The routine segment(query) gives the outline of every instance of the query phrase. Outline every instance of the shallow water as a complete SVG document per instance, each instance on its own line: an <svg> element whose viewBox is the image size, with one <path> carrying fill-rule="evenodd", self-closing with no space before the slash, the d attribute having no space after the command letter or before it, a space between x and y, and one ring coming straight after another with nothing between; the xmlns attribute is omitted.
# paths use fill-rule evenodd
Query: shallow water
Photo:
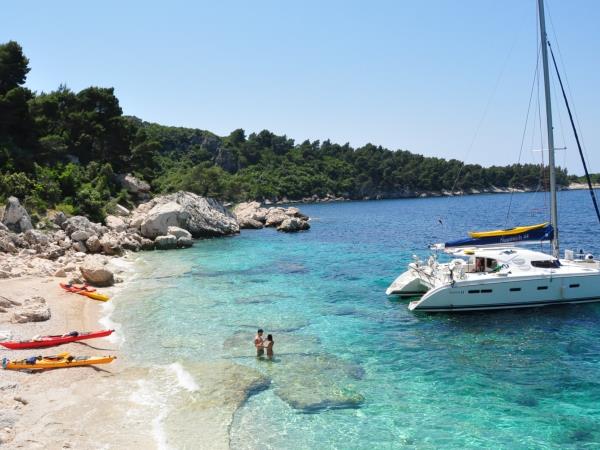
<svg viewBox="0 0 600 450"><path fill-rule="evenodd" d="M428 243L463 237L468 230L536 223L546 220L544 194L515 194L512 199L513 222L505 220L510 195L499 195L308 205L301 208L313 218L310 232L284 235L271 229L243 231L240 236L197 242L191 250L143 253L136 263L137 274L116 300L112 320L122 324L123 356L136 363L170 366L173 380L189 390L206 389L208 381L187 369L198 364L227 361L258 371L269 381L235 398L237 408L229 430L229 444L235 449L392 448L592 448L600 444L600 305L587 305L459 315L429 315L409 313L406 302L385 297L385 288L409 263L413 253L426 257ZM560 193L560 214L563 248L584 246L588 250L600 254L599 232L587 191ZM272 362L255 360L252 339L258 326L274 334L276 359ZM161 438L162 446L179 447L177 437ZM194 430L181 423L176 432L193 436Z"/></svg>

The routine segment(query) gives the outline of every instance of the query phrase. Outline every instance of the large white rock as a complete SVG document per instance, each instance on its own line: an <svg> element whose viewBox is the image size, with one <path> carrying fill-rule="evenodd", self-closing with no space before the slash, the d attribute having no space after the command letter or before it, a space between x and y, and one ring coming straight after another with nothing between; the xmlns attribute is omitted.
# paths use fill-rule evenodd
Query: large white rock
<svg viewBox="0 0 600 450"><path fill-rule="evenodd" d="M85 280L89 283L96 286L110 286L114 284L114 274L106 267L107 261L106 259L98 255L91 255L86 257L80 267L80 270Z"/></svg>
<svg viewBox="0 0 600 450"><path fill-rule="evenodd" d="M263 208L259 202L254 201L252 202L244 202L239 204L234 207L233 212L236 217L241 228L256 228L255 222L260 222L265 224L268 212L268 208ZM246 223L250 226L245 226Z"/></svg>
<svg viewBox="0 0 600 450"><path fill-rule="evenodd" d="M17 197L9 197L9 198L2 217L2 223L10 230L18 233L27 231L33 228L30 217L25 208L20 203Z"/></svg>
<svg viewBox="0 0 600 450"><path fill-rule="evenodd" d="M177 227L185 221L188 217L188 213L185 212L183 207L175 202L170 201L162 204L156 204L149 212L141 224L141 232L144 237L154 238L158 236L166 235L168 232L168 228L172 226Z"/></svg>
<svg viewBox="0 0 600 450"><path fill-rule="evenodd" d="M173 226L169 226L167 230L167 234L175 236L178 240L180 238L184 238L191 239L192 237L190 232L181 228Z"/></svg>
<svg viewBox="0 0 600 450"><path fill-rule="evenodd" d="M286 211L282 208L277 207L275 208L270 208L267 215L265 225L268 227L276 227L280 225L284 221L290 217L284 212Z"/></svg>
<svg viewBox="0 0 600 450"><path fill-rule="evenodd" d="M144 237L154 238L168 233L168 227L173 226L185 229L190 232L193 237L210 237L234 234L239 232L239 226L235 218L224 206L214 199L202 197L192 193L180 191L176 193L154 198L148 202L141 205L134 211L130 226L135 228L139 225L141 233Z"/></svg>
<svg viewBox="0 0 600 450"><path fill-rule="evenodd" d="M277 228L278 231L289 232L294 232L306 230L310 228L309 222L296 217L291 217L284 220Z"/></svg>
<svg viewBox="0 0 600 450"><path fill-rule="evenodd" d="M119 217L112 215L108 215L105 219L105 223L108 228L115 231L120 232L125 231L127 227L127 225L124 220Z"/></svg>

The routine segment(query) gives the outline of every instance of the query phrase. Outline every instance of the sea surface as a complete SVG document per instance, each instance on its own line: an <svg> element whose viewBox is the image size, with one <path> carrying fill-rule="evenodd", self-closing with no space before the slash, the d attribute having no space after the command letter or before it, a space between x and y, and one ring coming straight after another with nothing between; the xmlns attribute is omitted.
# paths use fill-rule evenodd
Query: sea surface
<svg viewBox="0 0 600 450"><path fill-rule="evenodd" d="M301 210L312 217L310 232L284 234L271 229L242 231L239 236L199 241L189 250L140 253L135 263L135 275L115 301L111 319L120 325L123 358L140 365L166 367L189 394L211 388L195 368L216 363L236 365L236 372L224 385L233 387L245 372L263 380L252 385L237 402L230 415L223 415L231 449L455 449L478 448L512 449L549 448L573 449L600 448L600 305L578 305L509 311L450 314L414 314L407 309L407 301L387 297L384 290L415 256L428 257L428 244L464 237L467 231L537 223L547 220L548 194L525 193L302 205ZM587 191L572 191L559 193L561 246L600 254L600 230ZM159 447L183 448L176 435L194 436L194 428L169 415L169 390L163 390L148 405L157 409L152 424ZM252 340L258 326L274 335L276 360L269 362L255 358Z"/></svg>

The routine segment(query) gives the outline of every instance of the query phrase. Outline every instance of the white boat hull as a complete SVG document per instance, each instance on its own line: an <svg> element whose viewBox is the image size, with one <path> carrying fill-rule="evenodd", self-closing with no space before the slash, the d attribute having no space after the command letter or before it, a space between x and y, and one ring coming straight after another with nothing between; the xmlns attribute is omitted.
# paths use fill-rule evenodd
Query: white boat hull
<svg viewBox="0 0 600 450"><path fill-rule="evenodd" d="M552 273L545 277L509 277L492 281L488 279L480 284L472 280L443 285L429 291L420 300L409 303L409 309L414 311L435 312L449 312L537 307L573 303L588 303L600 301L600 272L594 271L596 273L560 276Z"/></svg>

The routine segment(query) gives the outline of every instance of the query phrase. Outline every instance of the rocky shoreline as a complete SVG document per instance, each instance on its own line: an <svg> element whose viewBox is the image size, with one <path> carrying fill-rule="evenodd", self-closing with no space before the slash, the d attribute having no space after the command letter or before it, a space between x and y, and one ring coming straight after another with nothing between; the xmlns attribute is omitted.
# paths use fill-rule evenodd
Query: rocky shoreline
<svg viewBox="0 0 600 450"><path fill-rule="evenodd" d="M475 189L451 191L446 190L438 191L430 191L406 190L389 192L377 193L360 197L340 196L329 194L322 196L313 195L313 196L300 199L289 199L285 197L265 200L265 205L279 205L302 204L325 203L333 202L354 201L384 200L441 197L448 197L468 195L495 194L536 192L538 189L528 188L500 188L495 186L479 190ZM561 186L558 190L585 190L589 188L586 183L572 183L567 186ZM600 189L600 184L593 184L593 189Z"/></svg>
<svg viewBox="0 0 600 450"><path fill-rule="evenodd" d="M128 251L166 250L191 247L196 239L233 235L245 228L275 227L280 232L294 232L310 229L309 218L296 208L263 207L257 202L241 203L231 212L216 200L199 196L189 192L179 192L157 197L140 204L132 212L117 204L115 214L107 216L104 224L95 223L83 216L67 217L61 212L49 216L42 229L35 229L27 212L16 197L10 198L5 208L0 225L0 279L34 276L67 278L69 283L79 283L85 281L96 286L109 286L118 280L106 267L109 258L122 255Z"/></svg>
<svg viewBox="0 0 600 450"><path fill-rule="evenodd" d="M240 229L272 227L284 233L310 229L309 219L296 208L264 207L256 202L238 204L231 212L216 200L186 192L148 198L131 211L118 205L102 224L93 222L83 216L66 217L63 213L52 214L39 223L44 227L35 228L27 211L15 197L10 198L0 216L0 340L23 339L42 334L60 334L73 330L97 329L103 304L62 291L57 285L60 280L70 283L86 282L92 285L105 287L121 281L117 259L131 252L185 248L195 245L193 240L238 234ZM77 432L81 422L78 411L86 403L98 408L98 399L112 388L111 377L116 375L132 388L137 388L138 368L131 368L118 359L109 369L93 372L82 368L50 372L38 377L18 372L6 371L0 384L2 410L0 414L0 445L32 446L36 448L67 448L74 445L91 443L90 429L121 421L113 403L106 399L103 409L112 419L87 421L86 433ZM115 441L116 445L135 442L147 449L155 444L146 426L130 430L132 435ZM86 349L70 343L58 349L49 349L50 354L70 350L74 354L119 353L105 348ZM8 351L1 349L2 357L17 359L49 351ZM131 409L129 394L124 392L121 407L116 408L125 413ZM226 443L227 431L219 429L213 441ZM215 419L211 423L214 430L226 423ZM106 291L113 296L115 287ZM68 402L59 401L61 397L69 398ZM55 432L59 422L62 432Z"/></svg>

